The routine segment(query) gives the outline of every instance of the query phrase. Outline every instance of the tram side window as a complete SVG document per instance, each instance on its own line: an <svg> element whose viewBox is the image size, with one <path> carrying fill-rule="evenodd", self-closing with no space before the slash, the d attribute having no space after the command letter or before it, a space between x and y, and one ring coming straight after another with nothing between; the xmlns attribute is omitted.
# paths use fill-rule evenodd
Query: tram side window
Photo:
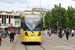
<svg viewBox="0 0 75 50"><path fill-rule="evenodd" d="M23 23L21 21L21 28L23 28Z"/></svg>
<svg viewBox="0 0 75 50"><path fill-rule="evenodd" d="M23 29L25 32L25 23L23 23Z"/></svg>
<svg viewBox="0 0 75 50"><path fill-rule="evenodd" d="M24 31L25 30L25 26L26 28L24 17L21 19L21 27Z"/></svg>
<svg viewBox="0 0 75 50"><path fill-rule="evenodd" d="M21 18L21 28L25 27L24 26L24 18Z"/></svg>

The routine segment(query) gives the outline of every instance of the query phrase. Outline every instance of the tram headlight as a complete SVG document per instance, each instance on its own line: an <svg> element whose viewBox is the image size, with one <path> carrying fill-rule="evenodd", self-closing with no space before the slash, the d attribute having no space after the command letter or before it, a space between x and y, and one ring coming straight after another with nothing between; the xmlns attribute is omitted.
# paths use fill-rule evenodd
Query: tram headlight
<svg viewBox="0 0 75 50"><path fill-rule="evenodd" d="M42 35L41 34L41 32L39 32L38 36Z"/></svg>
<svg viewBox="0 0 75 50"><path fill-rule="evenodd" d="M25 35L28 36L27 32L25 32Z"/></svg>

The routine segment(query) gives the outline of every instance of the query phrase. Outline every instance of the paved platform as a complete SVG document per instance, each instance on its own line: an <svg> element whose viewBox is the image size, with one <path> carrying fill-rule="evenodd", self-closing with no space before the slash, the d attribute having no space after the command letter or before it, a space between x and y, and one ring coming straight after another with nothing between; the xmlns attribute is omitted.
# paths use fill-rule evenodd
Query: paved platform
<svg viewBox="0 0 75 50"><path fill-rule="evenodd" d="M52 34L50 37L47 33L47 35L43 35L43 42L42 40L41 45L37 44L32 43L34 44L30 44L26 45L21 43L20 39L20 35L18 34L16 34L15 37L15 39L13 43L10 43L10 41L9 37L5 38L2 38L3 42L2 40L2 45L0 46L0 50L75 50L75 36L71 38L70 37L68 41L66 38L66 36L65 36L61 38L60 38L56 35Z"/></svg>
<svg viewBox="0 0 75 50"><path fill-rule="evenodd" d="M53 34L50 37L49 35L44 35L44 39L43 39L44 40L42 46L44 46L46 48L46 50L51 49L51 50L66 50L67 49L67 50L75 50L75 36L71 38L69 37L69 40L66 39L66 36L62 37L62 38L59 38L58 36ZM46 45L46 46L43 45ZM45 41L45 43L44 42ZM46 46L48 46L46 47ZM47 43L46 42L47 42ZM46 43L46 44L45 44ZM48 43L48 44L47 43Z"/></svg>
<svg viewBox="0 0 75 50"><path fill-rule="evenodd" d="M14 39L13 43L10 42L10 38L7 36L6 38L2 38L2 45L0 46L0 50L11 50L14 45L19 37L21 35L17 34L16 34L14 38Z"/></svg>

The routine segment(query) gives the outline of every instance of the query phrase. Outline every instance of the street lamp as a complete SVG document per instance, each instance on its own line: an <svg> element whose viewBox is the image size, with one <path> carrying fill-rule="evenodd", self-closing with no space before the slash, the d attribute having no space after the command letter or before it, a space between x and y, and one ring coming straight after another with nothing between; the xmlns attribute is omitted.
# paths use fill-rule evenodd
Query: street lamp
<svg viewBox="0 0 75 50"><path fill-rule="evenodd" d="M59 22L57 20L57 35L58 33L58 24Z"/></svg>
<svg viewBox="0 0 75 50"><path fill-rule="evenodd" d="M62 38L61 31L61 3L59 4L60 8L60 32L59 37Z"/></svg>

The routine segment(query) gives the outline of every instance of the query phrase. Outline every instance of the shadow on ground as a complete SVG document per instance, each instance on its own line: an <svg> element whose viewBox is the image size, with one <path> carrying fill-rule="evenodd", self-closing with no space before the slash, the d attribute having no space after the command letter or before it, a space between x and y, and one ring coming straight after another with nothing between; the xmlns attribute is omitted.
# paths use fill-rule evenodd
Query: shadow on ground
<svg viewBox="0 0 75 50"><path fill-rule="evenodd" d="M41 43L39 42L20 42L24 45L41 45Z"/></svg>

